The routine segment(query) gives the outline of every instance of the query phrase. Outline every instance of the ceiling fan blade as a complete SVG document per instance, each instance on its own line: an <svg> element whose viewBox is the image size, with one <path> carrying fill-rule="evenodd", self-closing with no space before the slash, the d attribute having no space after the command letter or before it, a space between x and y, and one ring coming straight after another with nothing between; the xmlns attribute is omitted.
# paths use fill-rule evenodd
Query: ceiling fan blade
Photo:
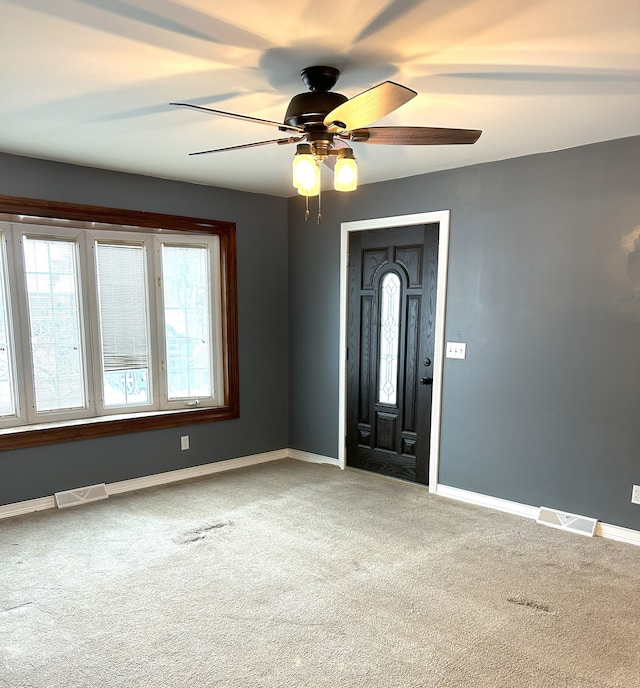
<svg viewBox="0 0 640 688"><path fill-rule="evenodd" d="M278 139L267 140L263 141L215 149L200 151L189 153L190 156L201 155L212 153L223 152L251 148L273 144L284 145L298 142L304 139L304 135L299 137L293 137Z"/></svg>
<svg viewBox="0 0 640 688"><path fill-rule="evenodd" d="M170 105L182 107L214 114L217 115L240 120L263 124L276 127L282 131L302 132L303 130L299 127L292 126L282 123L264 119L222 111L194 104L173 102Z"/></svg>
<svg viewBox="0 0 640 688"><path fill-rule="evenodd" d="M475 143L481 135L482 130L422 127L377 127L356 129L349 132L348 136L349 140L360 143L384 144L389 145L438 145L471 144Z"/></svg>
<svg viewBox="0 0 640 688"><path fill-rule="evenodd" d="M415 91L391 81L386 81L351 98L328 113L324 120L324 124L332 132L358 129L391 113L417 95Z"/></svg>

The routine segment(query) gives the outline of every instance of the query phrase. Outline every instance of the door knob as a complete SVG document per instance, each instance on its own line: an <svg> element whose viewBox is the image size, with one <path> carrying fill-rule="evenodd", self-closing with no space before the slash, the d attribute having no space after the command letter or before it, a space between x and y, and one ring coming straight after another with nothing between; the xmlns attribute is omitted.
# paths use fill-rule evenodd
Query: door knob
<svg viewBox="0 0 640 688"><path fill-rule="evenodd" d="M419 381L421 385L430 385L433 383L433 379L430 377L421 377Z"/></svg>

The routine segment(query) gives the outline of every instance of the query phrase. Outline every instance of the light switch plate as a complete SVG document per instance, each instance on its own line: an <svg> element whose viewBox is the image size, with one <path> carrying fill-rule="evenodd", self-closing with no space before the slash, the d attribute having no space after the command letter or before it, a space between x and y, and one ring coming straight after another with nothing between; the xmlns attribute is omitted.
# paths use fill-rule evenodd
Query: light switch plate
<svg viewBox="0 0 640 688"><path fill-rule="evenodd" d="M462 359L466 359L466 343L456 342L447 342L446 349L446 358Z"/></svg>

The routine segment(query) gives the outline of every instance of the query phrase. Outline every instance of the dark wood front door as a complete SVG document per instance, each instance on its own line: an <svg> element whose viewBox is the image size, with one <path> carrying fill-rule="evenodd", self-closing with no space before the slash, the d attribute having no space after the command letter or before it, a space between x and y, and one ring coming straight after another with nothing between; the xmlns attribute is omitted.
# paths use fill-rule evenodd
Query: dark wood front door
<svg viewBox="0 0 640 688"><path fill-rule="evenodd" d="M384 229L351 232L349 242L347 399L347 465L426 484L428 484L431 405L436 301L438 224L396 229Z"/></svg>

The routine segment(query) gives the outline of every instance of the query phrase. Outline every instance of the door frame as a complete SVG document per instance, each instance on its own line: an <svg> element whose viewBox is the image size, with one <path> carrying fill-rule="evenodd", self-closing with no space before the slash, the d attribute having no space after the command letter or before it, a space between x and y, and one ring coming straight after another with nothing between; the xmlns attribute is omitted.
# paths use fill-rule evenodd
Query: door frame
<svg viewBox="0 0 640 688"><path fill-rule="evenodd" d="M437 283L433 373L429 478L429 492L437 493L439 470L442 397L442 378L444 362L444 343L449 243L450 210L443 210L346 222L341 223L340 252L340 338L339 361L339 436L338 459L340 468L344 469L346 465L347 378L346 353L347 349L348 295L348 252L350 232L383 229L391 229L424 224L439 224Z"/></svg>

